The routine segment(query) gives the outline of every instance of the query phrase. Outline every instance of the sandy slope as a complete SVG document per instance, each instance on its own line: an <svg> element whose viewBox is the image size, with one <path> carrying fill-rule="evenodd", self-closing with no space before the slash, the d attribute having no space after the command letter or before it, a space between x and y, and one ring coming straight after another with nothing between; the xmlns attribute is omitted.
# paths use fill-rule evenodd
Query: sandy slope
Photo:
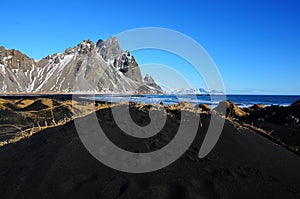
<svg viewBox="0 0 300 199"><path fill-rule="evenodd" d="M0 97L0 146L10 143L15 142L24 137L28 137L32 134L41 130L56 126L63 125L77 117L81 117L108 106L102 103L98 103L74 97L72 100L72 96L57 95L50 98L47 96L42 97L40 96L36 97L24 96L16 96Z"/></svg>
<svg viewBox="0 0 300 199"><path fill-rule="evenodd" d="M233 123L226 121L225 126L220 139L211 153L205 159L199 159L197 155L210 118L209 114L202 114L201 119L203 126L199 128L197 137L187 152L177 161L165 168L155 172L143 174L132 174L120 172L107 167L91 156L82 144L78 136L73 122L59 127L48 129L16 143L7 145L0 148L0 198L142 198L270 198L299 198L300 190L300 157L252 131L244 128L236 128ZM130 143L130 139L119 136L119 129L115 126L110 117L110 109L104 109L97 112L100 123L108 134L113 134L116 142L120 143L124 141ZM167 122L162 133L169 136L178 129L178 113ZM134 109L131 114L147 123L148 118L144 116L144 112ZM88 122L90 115L80 119L83 123Z"/></svg>

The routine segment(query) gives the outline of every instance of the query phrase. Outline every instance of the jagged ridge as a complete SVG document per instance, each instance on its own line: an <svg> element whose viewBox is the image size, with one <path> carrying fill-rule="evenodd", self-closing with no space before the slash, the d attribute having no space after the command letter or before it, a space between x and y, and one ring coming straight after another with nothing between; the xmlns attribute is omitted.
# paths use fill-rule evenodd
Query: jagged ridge
<svg viewBox="0 0 300 199"><path fill-rule="evenodd" d="M0 92L83 92L118 93L160 93L161 89L155 82L150 85L143 81L140 69L133 56L131 56L129 51L123 51L120 47L115 37L110 37L106 41L100 40L95 44L89 40L84 40L76 46L72 48L68 48L63 52L50 55L38 61L35 61L17 50L7 50L3 47L0 47Z"/></svg>

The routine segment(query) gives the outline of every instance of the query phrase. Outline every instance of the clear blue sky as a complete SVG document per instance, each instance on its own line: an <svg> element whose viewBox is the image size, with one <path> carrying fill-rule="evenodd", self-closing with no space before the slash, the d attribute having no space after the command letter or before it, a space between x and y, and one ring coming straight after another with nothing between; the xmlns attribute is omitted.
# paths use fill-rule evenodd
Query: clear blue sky
<svg viewBox="0 0 300 199"><path fill-rule="evenodd" d="M65 48L74 46L86 37L96 42L100 38L105 39L120 32L130 29L142 27L162 27L172 29L185 34L194 39L202 45L210 55L218 67L223 78L226 90L230 93L271 94L300 94L299 78L300 74L300 1L296 0L238 0L210 1L206 0L182 1L173 0L169 1L158 0L144 1L116 0L104 1L55 1L12 0L8 1L1 1L1 16L0 45L21 50L29 56L38 59L54 52L62 52ZM133 54L142 65L152 62L167 64L163 54L159 57L159 52L154 52L154 57L150 58L143 53L137 52ZM184 68L181 72L187 74L193 72L182 61L178 61L178 65L174 69ZM191 77L191 85L201 87L203 82L195 77ZM161 77L157 74L152 75L159 81L167 77Z"/></svg>

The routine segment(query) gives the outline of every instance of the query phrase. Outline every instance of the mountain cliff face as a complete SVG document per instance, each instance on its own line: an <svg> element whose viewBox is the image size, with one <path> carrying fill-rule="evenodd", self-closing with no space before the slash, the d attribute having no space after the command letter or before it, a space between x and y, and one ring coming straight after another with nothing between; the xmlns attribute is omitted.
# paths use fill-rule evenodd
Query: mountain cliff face
<svg viewBox="0 0 300 199"><path fill-rule="evenodd" d="M162 92L160 88L155 83L150 85L143 80L140 69L133 56L127 51L123 51L120 47L116 38L112 37L106 41L100 40L95 44L89 40L85 40L73 48L67 48L64 52L50 55L38 61L35 61L27 56L16 50L7 50L3 47L0 47L0 92L89 92L112 93L158 93Z"/></svg>
<svg viewBox="0 0 300 199"><path fill-rule="evenodd" d="M145 84L151 87L155 88L159 90L161 90L160 86L157 85L152 77L148 74L146 74L146 77L145 75L144 80Z"/></svg>

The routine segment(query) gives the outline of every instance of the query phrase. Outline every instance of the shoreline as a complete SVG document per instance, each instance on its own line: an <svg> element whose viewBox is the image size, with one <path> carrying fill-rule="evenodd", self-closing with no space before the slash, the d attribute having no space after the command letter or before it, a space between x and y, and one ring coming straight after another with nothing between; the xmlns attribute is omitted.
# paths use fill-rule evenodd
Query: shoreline
<svg viewBox="0 0 300 199"><path fill-rule="evenodd" d="M153 104L162 104L166 105L177 104L179 101L183 103L191 103L192 105L205 104L209 105L212 109L216 107L220 102L224 100L228 100L233 102L241 108L248 108L256 104L262 104L267 107L272 106L281 106L285 107L289 105L298 99L300 99L300 95L234 95L205 95L201 94L193 95L188 94L186 95L160 94L120 94L88 93L50 93L46 92L44 93L1 93L0 98L10 99L23 98L51 98L58 99L56 98L72 99L72 98L76 99L80 98L97 102L101 101L103 103L108 102L114 103L125 102L129 100L132 102L150 105Z"/></svg>

